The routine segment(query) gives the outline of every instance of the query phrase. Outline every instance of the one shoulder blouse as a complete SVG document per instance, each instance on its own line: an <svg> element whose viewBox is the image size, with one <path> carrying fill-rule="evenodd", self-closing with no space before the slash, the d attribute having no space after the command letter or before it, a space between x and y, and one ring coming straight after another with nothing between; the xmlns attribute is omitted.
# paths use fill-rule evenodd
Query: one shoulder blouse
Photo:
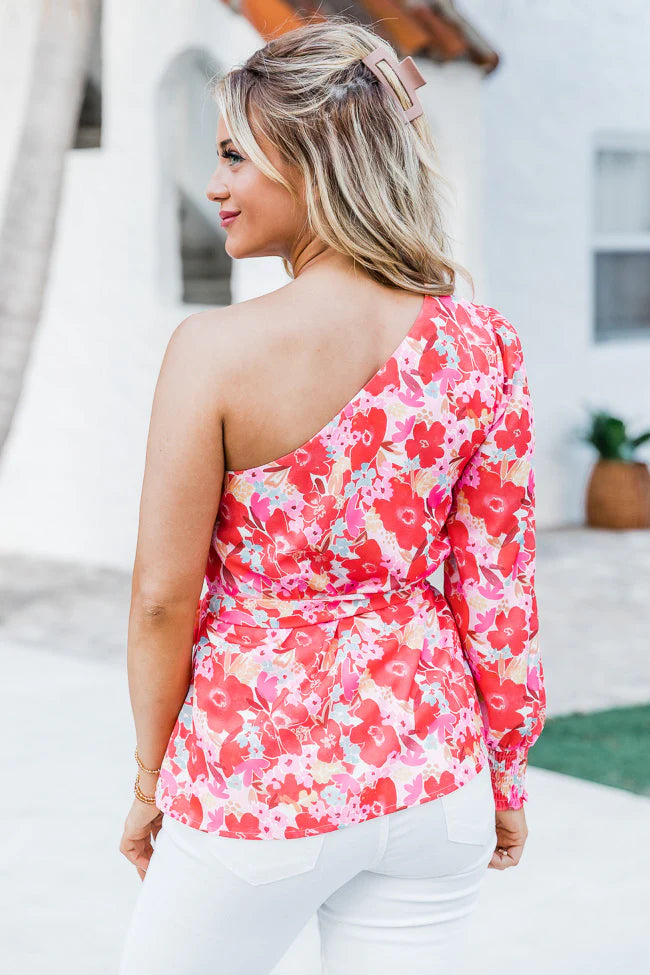
<svg viewBox="0 0 650 975"><path fill-rule="evenodd" d="M335 830L451 793L489 765L496 809L519 808L528 797L525 782L528 751L541 734L545 718L544 676L539 649L535 583L534 430L530 395L520 340L514 326L495 309L455 297L426 295L415 323L384 365L320 431L290 453L256 468L226 471L195 623L191 682L166 749L156 789L157 808L192 827L230 837L257 839L294 838ZM442 592L428 579L442 563L444 583Z"/></svg>

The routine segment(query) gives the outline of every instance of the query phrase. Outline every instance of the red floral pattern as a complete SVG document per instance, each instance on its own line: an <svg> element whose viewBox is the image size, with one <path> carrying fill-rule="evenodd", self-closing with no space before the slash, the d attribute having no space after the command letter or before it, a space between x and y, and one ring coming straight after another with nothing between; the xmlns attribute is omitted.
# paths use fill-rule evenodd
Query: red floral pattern
<svg viewBox="0 0 650 975"><path fill-rule="evenodd" d="M512 324L492 308L451 297L425 296L418 319L385 365L323 429L296 450L259 468L226 472L206 570L207 589L198 607L194 635L192 681L168 744L156 790L157 807L173 817L202 830L240 838L289 838L331 831L457 790L489 763L496 808L519 808L528 796L524 785L528 751L541 734L546 716L534 580L535 551L533 417L520 340ZM442 593L427 577L444 564Z"/></svg>

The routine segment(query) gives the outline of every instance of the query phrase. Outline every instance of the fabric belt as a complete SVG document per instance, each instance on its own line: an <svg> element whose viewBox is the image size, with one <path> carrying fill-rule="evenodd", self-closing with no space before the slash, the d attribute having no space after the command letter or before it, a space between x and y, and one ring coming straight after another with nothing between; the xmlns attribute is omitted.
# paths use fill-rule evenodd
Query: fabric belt
<svg viewBox="0 0 650 975"><path fill-rule="evenodd" d="M415 595L424 593L434 597L439 594L425 576L400 588L366 593L357 592L344 595L323 595L319 594L300 600L277 597L245 594L240 591L229 593L221 589L210 589L202 598L197 614L198 626L208 614L230 624L270 628L287 628L321 623L342 618L389 610L402 605Z"/></svg>

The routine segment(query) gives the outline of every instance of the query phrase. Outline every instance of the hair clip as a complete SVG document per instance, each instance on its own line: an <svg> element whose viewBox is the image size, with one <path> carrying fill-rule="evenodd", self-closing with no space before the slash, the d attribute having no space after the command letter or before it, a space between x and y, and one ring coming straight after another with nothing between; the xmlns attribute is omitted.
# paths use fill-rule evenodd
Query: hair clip
<svg viewBox="0 0 650 975"><path fill-rule="evenodd" d="M394 98L404 117L405 121L410 122L422 115L424 110L414 90L426 84L426 80L420 72L411 56L407 56L399 63L381 44L369 54L360 59L375 75L379 80L390 92ZM412 102L408 109L404 108L396 92L381 69L376 66L378 61L386 61L398 77Z"/></svg>

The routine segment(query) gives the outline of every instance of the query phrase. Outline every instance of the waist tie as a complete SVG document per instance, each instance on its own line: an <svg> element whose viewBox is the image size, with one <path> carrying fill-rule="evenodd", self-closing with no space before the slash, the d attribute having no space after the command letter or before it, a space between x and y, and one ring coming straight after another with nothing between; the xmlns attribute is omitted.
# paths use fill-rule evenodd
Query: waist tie
<svg viewBox="0 0 650 975"><path fill-rule="evenodd" d="M430 584L425 576L400 588L364 593L357 592L344 595L316 595L303 599L291 599L260 594L250 595L237 590L229 593L222 589L208 591L201 600L197 613L198 627L208 615L230 624L270 628L286 628L310 625L367 613L385 611L401 605L416 594L427 594L433 598L439 595L438 591Z"/></svg>

